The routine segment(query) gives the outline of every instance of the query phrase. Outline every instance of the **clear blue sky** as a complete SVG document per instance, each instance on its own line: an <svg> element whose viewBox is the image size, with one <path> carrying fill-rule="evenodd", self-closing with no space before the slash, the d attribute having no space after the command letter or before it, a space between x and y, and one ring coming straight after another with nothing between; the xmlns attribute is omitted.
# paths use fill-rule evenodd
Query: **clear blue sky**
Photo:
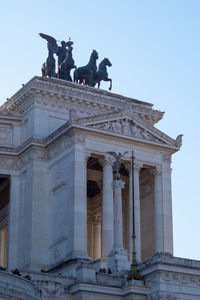
<svg viewBox="0 0 200 300"><path fill-rule="evenodd" d="M199 236L200 224L200 207L199 178L200 160L199 155L200 143L199 139L200 121L200 75L200 0L194 0L100 0L86 0L82 1L63 0L57 1L19 0L5 1L1 0L0 21L1 34L0 61L0 103L2 103L19 89L22 83L25 83L35 75L40 75L40 69L47 56L46 42L38 36L39 32L50 34L58 40L68 40L69 36L74 42L74 49L73 53L76 65L81 66L87 63L92 49L96 49L99 54L99 61L105 57L109 58L113 65L109 70L109 74L113 81L113 92L126 95L138 99L154 103L154 108L166 112L163 120L156 126L161 130L174 138L180 133L184 134L183 145L180 152L173 156L173 203L174 245L175 255L185 257L200 259L200 240ZM109 84L105 83L102 88L107 89Z"/></svg>

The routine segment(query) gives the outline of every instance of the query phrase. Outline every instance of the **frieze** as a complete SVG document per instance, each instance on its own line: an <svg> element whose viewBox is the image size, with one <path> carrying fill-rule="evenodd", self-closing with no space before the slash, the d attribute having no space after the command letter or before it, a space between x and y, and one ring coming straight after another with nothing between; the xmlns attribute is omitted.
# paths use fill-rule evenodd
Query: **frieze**
<svg viewBox="0 0 200 300"><path fill-rule="evenodd" d="M38 290L42 300L44 297L48 299L50 298L48 297L53 297L54 300L55 298L56 297L61 296L64 292L64 288L63 284L58 282L52 281L40 281L38 284Z"/></svg>
<svg viewBox="0 0 200 300"><path fill-rule="evenodd" d="M34 160L39 160L44 162L45 161L47 157L46 158L46 153L45 149L39 148L33 148L23 154L21 156L19 159L19 167L22 168Z"/></svg>
<svg viewBox="0 0 200 300"><path fill-rule="evenodd" d="M200 288L200 276L196 275L186 274L179 273L171 271L158 271L146 276L145 280L145 284L149 287L151 288L154 286L156 286L162 283L174 286L179 286L184 287L188 286L189 288L193 287L194 288Z"/></svg>
<svg viewBox="0 0 200 300"><path fill-rule="evenodd" d="M164 294L160 292L158 292L153 294L152 294L148 296L148 300L178 300L178 298L173 294L168 294L170 293Z"/></svg>
<svg viewBox="0 0 200 300"><path fill-rule="evenodd" d="M0 166L2 169L6 169L17 170L19 165L18 160L17 158L11 158L5 157L1 157L0 160Z"/></svg>
<svg viewBox="0 0 200 300"><path fill-rule="evenodd" d="M13 142L12 141L12 126L10 126L0 125L0 142L9 143Z"/></svg>

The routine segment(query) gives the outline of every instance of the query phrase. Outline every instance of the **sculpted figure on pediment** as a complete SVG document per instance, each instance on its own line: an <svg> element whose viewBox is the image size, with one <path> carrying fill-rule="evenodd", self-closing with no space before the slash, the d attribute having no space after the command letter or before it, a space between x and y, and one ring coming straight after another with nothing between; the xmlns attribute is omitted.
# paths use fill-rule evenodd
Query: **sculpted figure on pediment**
<svg viewBox="0 0 200 300"><path fill-rule="evenodd" d="M136 124L135 126L132 126L131 131L132 131L132 135L136 137L141 138L141 130L137 128Z"/></svg>
<svg viewBox="0 0 200 300"><path fill-rule="evenodd" d="M120 122L118 121L116 123L115 121L112 125L112 128L113 132L118 133L120 133L121 135L122 130L122 126Z"/></svg>
<svg viewBox="0 0 200 300"><path fill-rule="evenodd" d="M148 140L152 140L152 136L145 130L141 131L141 133L142 137Z"/></svg>
<svg viewBox="0 0 200 300"><path fill-rule="evenodd" d="M129 123L126 118L123 122L122 120L122 124L123 134L128 135L132 134L131 133L131 131Z"/></svg>
<svg viewBox="0 0 200 300"><path fill-rule="evenodd" d="M109 121L108 123L104 123L103 125L103 129L107 131L110 131L111 129L111 125Z"/></svg>

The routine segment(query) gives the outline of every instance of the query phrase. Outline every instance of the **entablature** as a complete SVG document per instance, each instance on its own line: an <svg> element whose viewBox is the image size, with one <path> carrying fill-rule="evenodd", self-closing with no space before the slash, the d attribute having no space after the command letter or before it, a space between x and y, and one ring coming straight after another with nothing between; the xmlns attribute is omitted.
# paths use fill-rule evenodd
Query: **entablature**
<svg viewBox="0 0 200 300"><path fill-rule="evenodd" d="M5 108L11 111L17 111L21 110L23 112L22 106L26 104L27 100L34 96L34 95L39 97L41 101L53 100L55 106L62 102L66 104L71 103L72 106L76 104L82 104L85 109L89 108L94 110L94 112L105 113L105 111L115 112L118 111L129 110L133 112L142 118L153 124L157 123L162 118L164 113L153 109L151 103L144 102L134 99L109 92L102 90L65 81L53 78L44 78L36 76L26 84L14 95L8 100L4 104Z"/></svg>

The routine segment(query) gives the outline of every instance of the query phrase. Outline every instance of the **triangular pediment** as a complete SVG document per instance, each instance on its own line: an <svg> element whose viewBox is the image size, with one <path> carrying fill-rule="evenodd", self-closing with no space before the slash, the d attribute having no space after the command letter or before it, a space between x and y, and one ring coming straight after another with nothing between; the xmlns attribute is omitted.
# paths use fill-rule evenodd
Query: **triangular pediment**
<svg viewBox="0 0 200 300"><path fill-rule="evenodd" d="M155 143L177 147L181 145L177 145L176 141L165 134L156 128L150 123L147 122L130 112L125 111L127 112L112 113L78 119L78 123L83 126L100 131L129 137L133 138L137 140L147 141Z"/></svg>

